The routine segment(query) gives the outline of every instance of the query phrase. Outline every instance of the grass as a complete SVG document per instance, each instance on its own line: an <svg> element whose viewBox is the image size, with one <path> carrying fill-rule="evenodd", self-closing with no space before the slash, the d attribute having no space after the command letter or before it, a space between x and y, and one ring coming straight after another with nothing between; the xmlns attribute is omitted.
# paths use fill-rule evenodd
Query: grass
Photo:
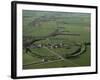
<svg viewBox="0 0 100 80"><path fill-rule="evenodd" d="M40 37L46 36L53 32L57 29L59 29L60 32L63 30L64 31L69 34L70 33L80 34L79 36L69 35L62 35L52 36L46 39L35 42L34 44L50 44L54 45L55 44L63 43L67 46L66 47L58 48L52 48L52 49L47 47L47 48L30 48L32 52L31 52L26 53L24 48L23 50L23 69L34 69L47 68L51 68L68 67L73 67L90 66L91 64L91 54L90 49L91 49L90 45L88 46L86 46L86 51L80 55L76 57L72 58L68 58L67 60L66 55L69 54L70 54L76 51L79 47L74 44L80 44L80 45L85 42L90 42L90 14L88 13L77 13L53 12L49 12L43 11L45 12L39 11L31 11L23 10L23 36L27 36L36 37L42 36ZM37 19L43 19L41 20L37 20L36 23L36 24L40 24L38 25L33 25L33 21ZM50 20L49 18L54 19L56 17L58 17L54 20ZM57 27L63 27L63 29L62 30L60 29ZM29 42L31 40L27 38L26 38ZM44 19L47 17L48 21ZM41 16L45 16L46 17L41 17ZM45 59L45 61L42 60ZM52 17L53 16L55 17ZM43 21L44 20L46 21Z"/></svg>

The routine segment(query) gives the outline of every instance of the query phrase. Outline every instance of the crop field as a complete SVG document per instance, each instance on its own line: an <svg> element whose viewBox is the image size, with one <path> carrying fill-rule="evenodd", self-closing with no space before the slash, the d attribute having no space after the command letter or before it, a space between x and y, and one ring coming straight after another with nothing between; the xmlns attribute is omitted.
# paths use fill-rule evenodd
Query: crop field
<svg viewBox="0 0 100 80"><path fill-rule="evenodd" d="M51 68L70 67L77 67L90 66L91 64L91 39L90 41L91 29L90 25L91 15L88 13L84 13L66 12L62 12L44 11L37 11L27 10L23 10L23 31L23 57L22 55L23 63L23 69L36 69L47 68Z"/></svg>

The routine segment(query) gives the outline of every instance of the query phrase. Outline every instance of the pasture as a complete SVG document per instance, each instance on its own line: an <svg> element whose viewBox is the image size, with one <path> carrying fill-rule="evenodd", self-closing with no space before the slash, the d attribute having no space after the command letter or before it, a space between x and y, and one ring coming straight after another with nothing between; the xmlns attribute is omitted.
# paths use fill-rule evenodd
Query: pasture
<svg viewBox="0 0 100 80"><path fill-rule="evenodd" d="M89 13L79 13L65 12L61 12L43 11L39 11L23 10L23 59L23 69L36 69L47 68L51 68L70 67L75 67L90 66L91 64L91 51L90 53L91 47L91 43L90 36L91 34L90 29L90 18L91 18Z"/></svg>

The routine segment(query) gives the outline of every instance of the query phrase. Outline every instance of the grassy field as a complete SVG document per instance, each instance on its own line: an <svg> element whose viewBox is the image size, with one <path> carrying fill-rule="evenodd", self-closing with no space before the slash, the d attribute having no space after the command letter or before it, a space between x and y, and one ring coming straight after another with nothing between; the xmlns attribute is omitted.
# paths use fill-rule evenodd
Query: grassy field
<svg viewBox="0 0 100 80"><path fill-rule="evenodd" d="M88 13L80 13L62 12L55 12L43 11L39 11L23 10L23 59L23 69L34 69L45 68L49 68L68 67L74 67L89 66L91 65L90 61L91 57L90 58L91 54L90 49L91 51L90 42L90 14Z"/></svg>

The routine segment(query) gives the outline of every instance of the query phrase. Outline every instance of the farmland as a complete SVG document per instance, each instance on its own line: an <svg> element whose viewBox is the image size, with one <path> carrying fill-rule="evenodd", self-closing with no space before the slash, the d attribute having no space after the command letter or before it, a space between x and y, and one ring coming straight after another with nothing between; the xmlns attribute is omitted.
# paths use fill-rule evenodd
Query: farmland
<svg viewBox="0 0 100 80"><path fill-rule="evenodd" d="M91 64L91 53L90 51L91 49L90 44L91 46L90 37L90 14L88 13L79 13L65 12L61 12L43 11L39 11L23 10L23 59L23 69L35 69L48 68L52 68L69 67L73 67L90 66Z"/></svg>

